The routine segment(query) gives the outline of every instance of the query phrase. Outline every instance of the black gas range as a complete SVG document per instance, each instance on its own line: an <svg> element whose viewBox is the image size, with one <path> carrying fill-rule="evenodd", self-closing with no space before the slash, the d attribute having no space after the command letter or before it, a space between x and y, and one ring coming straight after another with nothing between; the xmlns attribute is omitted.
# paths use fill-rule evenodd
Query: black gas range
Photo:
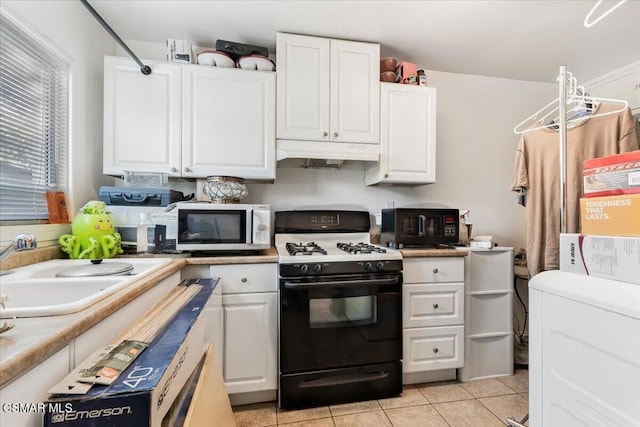
<svg viewBox="0 0 640 427"><path fill-rule="evenodd" d="M298 408L342 403L396 396L402 392L402 257L400 252L371 244L369 238L369 213L362 211L312 211L275 212L276 243L279 259L279 374L278 403L281 408Z"/></svg>

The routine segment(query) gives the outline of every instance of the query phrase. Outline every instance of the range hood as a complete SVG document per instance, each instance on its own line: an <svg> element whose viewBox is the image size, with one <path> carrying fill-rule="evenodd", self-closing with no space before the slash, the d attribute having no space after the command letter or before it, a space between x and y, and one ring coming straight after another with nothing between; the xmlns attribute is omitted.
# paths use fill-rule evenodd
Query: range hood
<svg viewBox="0 0 640 427"><path fill-rule="evenodd" d="M334 142L291 140L277 139L277 161L290 158L333 160L348 160L377 162L379 159L379 144L373 144L352 143Z"/></svg>

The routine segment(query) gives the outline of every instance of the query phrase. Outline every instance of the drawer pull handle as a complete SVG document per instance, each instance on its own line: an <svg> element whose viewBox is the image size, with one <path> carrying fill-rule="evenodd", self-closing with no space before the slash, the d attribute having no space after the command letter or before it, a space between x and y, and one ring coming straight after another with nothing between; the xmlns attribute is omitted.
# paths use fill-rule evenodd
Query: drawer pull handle
<svg viewBox="0 0 640 427"><path fill-rule="evenodd" d="M247 281L247 279L248 278L245 277L241 278L241 282L244 283L248 282Z"/></svg>
<svg viewBox="0 0 640 427"><path fill-rule="evenodd" d="M436 347L434 347L433 350L434 353L438 353L439 351L440 350Z"/></svg>
<svg viewBox="0 0 640 427"><path fill-rule="evenodd" d="M439 272L438 268L434 268L433 271L434 274L437 274Z"/></svg>
<svg viewBox="0 0 640 427"><path fill-rule="evenodd" d="M439 304L435 303L434 305L433 303L433 308L436 309L440 308L439 307Z"/></svg>

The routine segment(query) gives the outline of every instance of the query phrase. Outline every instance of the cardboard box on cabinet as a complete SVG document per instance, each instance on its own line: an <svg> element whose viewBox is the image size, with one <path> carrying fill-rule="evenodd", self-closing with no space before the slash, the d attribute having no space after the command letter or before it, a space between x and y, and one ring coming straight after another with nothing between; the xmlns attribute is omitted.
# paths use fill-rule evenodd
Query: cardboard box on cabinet
<svg viewBox="0 0 640 427"><path fill-rule="evenodd" d="M640 150L588 160L583 163L583 179L584 197L596 197L616 195L640 193Z"/></svg>
<svg viewBox="0 0 640 427"><path fill-rule="evenodd" d="M581 234L586 235L640 237L640 194L628 194L628 195L580 198L581 226Z"/></svg>
<svg viewBox="0 0 640 427"><path fill-rule="evenodd" d="M640 238L634 237L600 236L560 233L560 270L568 272L587 275L638 284L640 284Z"/></svg>
<svg viewBox="0 0 640 427"><path fill-rule="evenodd" d="M174 403L179 404L177 397L185 387L189 387L189 380L199 365L206 348L205 338L205 323L206 317L201 315L218 281L217 279L192 279L204 286L175 316L161 332L126 370L122 372L110 386L94 385L86 395L54 395L48 401L43 425L49 427L87 426L104 427L117 425L128 426L160 426L173 410Z"/></svg>

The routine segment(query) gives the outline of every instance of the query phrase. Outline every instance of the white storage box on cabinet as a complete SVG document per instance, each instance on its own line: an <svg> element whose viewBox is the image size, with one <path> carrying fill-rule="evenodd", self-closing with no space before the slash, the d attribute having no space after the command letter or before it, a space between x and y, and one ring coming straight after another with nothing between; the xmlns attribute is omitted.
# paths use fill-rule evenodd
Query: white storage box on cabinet
<svg viewBox="0 0 640 427"><path fill-rule="evenodd" d="M380 157L379 162L368 167L365 176L366 185L381 184L412 184L419 185L431 183L435 183L436 177L436 89L431 87L424 87L391 83L381 83Z"/></svg>
<svg viewBox="0 0 640 427"><path fill-rule="evenodd" d="M464 261L462 257L442 257L438 258L404 258L403 263L404 282L403 287L403 381L405 384L456 378L455 369L464 364Z"/></svg>
<svg viewBox="0 0 640 427"><path fill-rule="evenodd" d="M466 381L482 378L513 375L513 333L512 308L513 280L513 247L497 247L492 249L477 249L463 248L469 253L465 259L465 364L458 372L459 380Z"/></svg>
<svg viewBox="0 0 640 427"><path fill-rule="evenodd" d="M277 129L278 149L296 151L296 144L311 150L315 145L309 141L317 141L315 147L321 151L332 144L324 145L320 142L379 144L379 44L357 42L291 34L277 33ZM370 152L377 154L377 147L371 147Z"/></svg>
<svg viewBox="0 0 640 427"><path fill-rule="evenodd" d="M220 277L222 285L222 306L224 315L223 376L232 404L252 403L274 399L277 386L277 264L273 263L264 264L246 264L212 265L209 270L212 277ZM251 392L255 395L246 398ZM270 392L265 395L258 392Z"/></svg>
<svg viewBox="0 0 640 427"><path fill-rule="evenodd" d="M275 73L193 65L168 64L148 61L154 72L147 76L141 74L137 65L129 58L105 57L104 112L104 148L103 173L122 176L124 171L162 172L174 177L202 178L213 175L228 175L248 179L275 180Z"/></svg>

